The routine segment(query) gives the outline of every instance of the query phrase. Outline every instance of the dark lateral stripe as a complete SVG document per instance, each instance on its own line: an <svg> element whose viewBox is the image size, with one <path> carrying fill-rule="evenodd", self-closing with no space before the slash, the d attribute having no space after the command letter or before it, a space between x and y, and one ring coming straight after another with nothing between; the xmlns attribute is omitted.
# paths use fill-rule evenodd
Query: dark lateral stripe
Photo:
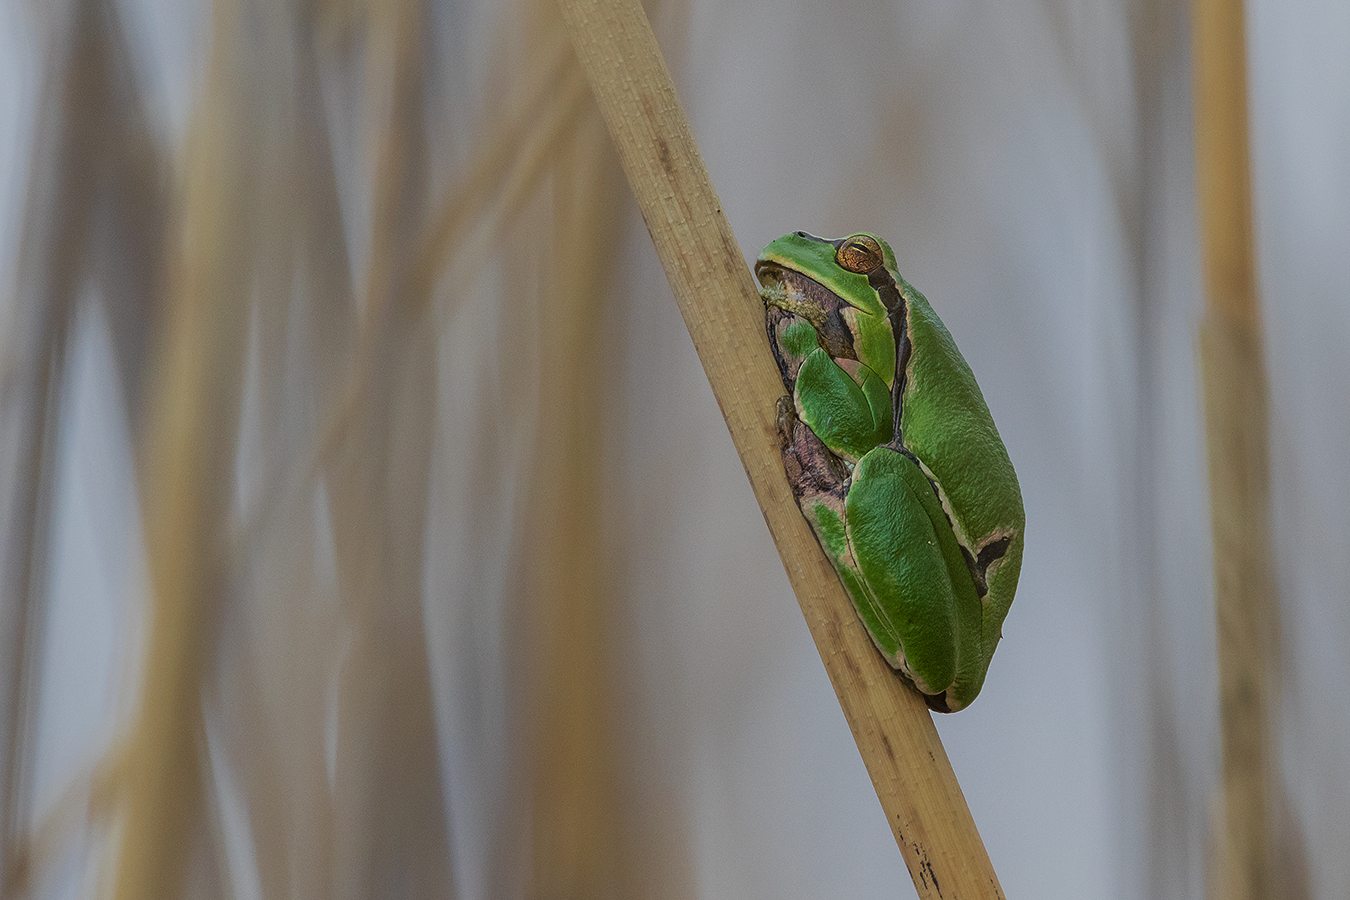
<svg viewBox="0 0 1350 900"><path fill-rule="evenodd" d="M977 557L972 555L969 550L962 546L962 552L976 586L978 595L982 599L988 594L987 577L987 569L1006 554L1010 546L1012 539L1012 535L1004 535L990 542L980 549Z"/></svg>
<svg viewBox="0 0 1350 900"><path fill-rule="evenodd" d="M900 446L904 440L901 425L907 367L912 351L912 347L907 331L907 305L894 279L885 266L879 266L868 274L868 283L877 293L888 314L896 346L896 369L892 389L893 417L893 445Z"/></svg>

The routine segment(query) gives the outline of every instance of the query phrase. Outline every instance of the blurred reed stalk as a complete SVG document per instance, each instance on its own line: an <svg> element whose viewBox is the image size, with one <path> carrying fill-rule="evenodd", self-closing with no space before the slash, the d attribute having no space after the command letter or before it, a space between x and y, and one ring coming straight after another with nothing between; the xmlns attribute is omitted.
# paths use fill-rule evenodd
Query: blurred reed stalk
<svg viewBox="0 0 1350 900"><path fill-rule="evenodd" d="M3 703L0 740L0 896L26 891L29 862L25 846L28 818L35 680L41 648L46 594L44 585L50 539L56 443L68 336L75 306L81 248L89 223L81 213L91 186L70 177L71 171L91 171L88 142L80 140L79 98L87 83L83 75L96 65L81 52L92 35L83 15L74 17L67 46L54 48L43 90L43 115L37 125L32 176L19 256L17 320L7 334L6 356L11 360L0 383L4 398L6 459L15 471L6 473L13 490L6 511L3 590L0 597Z"/></svg>
<svg viewBox="0 0 1350 900"><path fill-rule="evenodd" d="M635 0L559 0L563 15L714 393L916 887L924 900L958 897L1002 898L1002 891L925 706L877 654L793 500L780 463L774 419L775 400L782 392L762 327L762 304L702 162L641 5Z"/></svg>
<svg viewBox="0 0 1350 900"><path fill-rule="evenodd" d="M1271 553L1268 389L1263 354L1255 258L1247 106L1246 50L1243 0L1193 0L1192 11L1196 175L1202 268L1206 303L1199 334L1199 359L1204 393L1213 549L1222 757L1222 807L1215 864L1207 885L1214 900L1262 900L1275 896L1272 814L1277 792L1270 710L1278 686L1278 601Z"/></svg>
<svg viewBox="0 0 1350 900"><path fill-rule="evenodd" d="M232 578L229 602L212 631L214 666L202 685L207 717L202 766L208 785L213 860L232 894L312 900L335 897L335 810L329 777L335 662L344 641L334 575L316 561L330 556L330 533L316 513L316 472L303 479L322 423L331 412L352 353L357 321L327 110L322 100L318 26L325 9L286 2L246 5L252 35L250 65L269 88L264 98L254 97L256 141L262 145L252 177L257 200L251 228L235 238L251 247L251 313L243 407L234 472L238 482L227 551ZM294 491L275 490L277 484L297 485Z"/></svg>
<svg viewBox="0 0 1350 900"><path fill-rule="evenodd" d="M370 241L360 313L353 303L332 153L314 56L316 24L330 9L230 0L213 2L204 92L192 115L178 196L169 197L136 99L117 25L105 0L76 0L68 44L48 85L53 115L38 135L57 149L34 154L39 166L25 251L29 332L23 344L27 425L12 538L23 537L16 618L38 601L66 337L80 279L92 271L85 252L97 188L116 201L109 247L97 259L128 278L108 311L130 424L145 427L136 451L152 592L138 704L121 745L73 783L36 830L25 821L24 730L37 625L19 629L6 715L5 889L24 889L31 853L57 858L59 844L115 811L109 885L117 897L177 896L192 872L194 889L315 897L381 895L401 883L422 896L451 897L450 856L422 616L423 547L436 394L437 327L467 294L457 288L436 306L436 285L470 283L504 227L551 176L556 232L543 231L556 272L543 286L546 342L544 425L555 440L539 449L535 476L548 528L539 542L538 615L571 635L537 672L543 720L532 769L537 892L614 884L620 820L608 728L606 599L589 589L598 536L581 516L601 479L591 431L600 409L594 323L615 228L616 170L593 118L577 133L587 88L554 15L532 36L528 66L493 84L484 137L459 180L428 210L422 122L425 25L420 0L374 4L355 20L362 29L372 172ZM326 598L314 571L326 530L313 523L316 506L327 514L336 564L336 598ZM158 331L159 282L167 268L171 308L162 347L146 339ZM335 759L327 760L325 719L338 657ZM147 413L140 415L140 358L155 357ZM176 204L176 240L166 263L160 222ZM223 846L241 836L248 850Z"/></svg>
<svg viewBox="0 0 1350 900"><path fill-rule="evenodd" d="M68 389L70 343L78 320L89 321L89 305L100 303L109 328L124 415L133 426L141 420L143 360L158 333L164 291L162 281L165 191L162 163L148 127L116 8L103 0L76 0L54 14L32 151L29 188L18 253L16 321L6 330L0 400L9 485L0 619L3 623L3 749L0 754L0 896L24 895L59 856L60 837L107 798L106 766L78 779L42 822L29 822L32 735L47 604L54 473L62 455L61 410Z"/></svg>
<svg viewBox="0 0 1350 900"><path fill-rule="evenodd" d="M336 814L335 897L385 896L452 897L454 890L423 610L425 527L436 404L436 335L422 315L428 300L410 290L407 273L425 212L427 177L423 123L426 12L420 0L370 4L366 82L370 156L374 161L361 345L368 363L342 440L326 471L345 642L339 674L334 799Z"/></svg>
<svg viewBox="0 0 1350 900"><path fill-rule="evenodd" d="M252 173L260 166L262 122L257 120L266 88L243 52L249 41L240 2L221 0L212 6L212 44L204 95L190 126L181 212L181 242L171 263L169 323L163 352L155 370L139 474L151 595L138 711L126 737L119 770L120 788L113 893L118 900L178 896L191 848L203 838L202 684L213 657L213 634L230 585L226 538L245 361L252 253L246 237L257 212L257 185Z"/></svg>
<svg viewBox="0 0 1350 900"><path fill-rule="evenodd" d="M543 269L511 279L519 286L510 293L526 293L525 281L535 281L539 366L538 432L523 545L527 570L520 626L530 659L521 709L526 725L530 864L528 897L556 900L633 896L639 893L625 836L625 815L618 781L622 767L616 745L618 711L615 663L617 598L605 547L603 413L613 391L603 376L613 365L605 346L610 305L608 288L625 209L623 176L599 114L589 102L568 136L553 143L550 194L552 214L521 223L518 247L535 247ZM566 38L553 3L534 3L529 4L529 26L520 29L527 44L544 41L543 34ZM585 86L575 58L567 48L565 81Z"/></svg>

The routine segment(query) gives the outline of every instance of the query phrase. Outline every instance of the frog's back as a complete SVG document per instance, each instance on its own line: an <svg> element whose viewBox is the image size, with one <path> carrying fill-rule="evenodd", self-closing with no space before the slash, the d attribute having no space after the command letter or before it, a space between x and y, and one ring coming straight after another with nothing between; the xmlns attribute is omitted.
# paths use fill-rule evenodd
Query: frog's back
<svg viewBox="0 0 1350 900"><path fill-rule="evenodd" d="M912 344L923 349L913 353L907 363L902 426L904 445L929 468L961 518L970 539L975 540L996 529L1014 528L1020 532L1024 519L1016 475L975 377L943 323L922 294L903 281L900 286L907 305L907 323ZM1014 511L1003 500L1011 494L1020 498Z"/></svg>

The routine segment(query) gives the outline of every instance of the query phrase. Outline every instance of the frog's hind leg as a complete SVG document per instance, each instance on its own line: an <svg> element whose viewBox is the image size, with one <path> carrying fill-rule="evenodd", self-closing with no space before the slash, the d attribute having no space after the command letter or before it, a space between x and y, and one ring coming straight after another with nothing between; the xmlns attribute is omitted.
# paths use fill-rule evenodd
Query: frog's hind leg
<svg viewBox="0 0 1350 900"><path fill-rule="evenodd" d="M981 638L982 608L959 545L932 484L910 452L889 445L878 447L857 463L846 503L849 543L859 560L861 573L877 605L876 613L888 629L872 637L893 665L915 684L932 709L945 712L963 708L978 691L984 675ZM893 651L891 634L899 638Z"/></svg>

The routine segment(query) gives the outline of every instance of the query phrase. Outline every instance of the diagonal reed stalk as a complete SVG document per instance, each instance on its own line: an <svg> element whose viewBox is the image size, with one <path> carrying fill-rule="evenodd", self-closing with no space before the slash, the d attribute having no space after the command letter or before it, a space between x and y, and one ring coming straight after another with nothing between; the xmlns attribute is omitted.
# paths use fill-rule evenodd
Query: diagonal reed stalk
<svg viewBox="0 0 1350 900"><path fill-rule="evenodd" d="M877 655L794 501L780 466L774 422L774 403L781 390L762 328L762 308L743 258L704 167L647 20L638 0L560 0L563 15L722 413L916 887L922 898L1001 898L1003 893L926 708Z"/></svg>

